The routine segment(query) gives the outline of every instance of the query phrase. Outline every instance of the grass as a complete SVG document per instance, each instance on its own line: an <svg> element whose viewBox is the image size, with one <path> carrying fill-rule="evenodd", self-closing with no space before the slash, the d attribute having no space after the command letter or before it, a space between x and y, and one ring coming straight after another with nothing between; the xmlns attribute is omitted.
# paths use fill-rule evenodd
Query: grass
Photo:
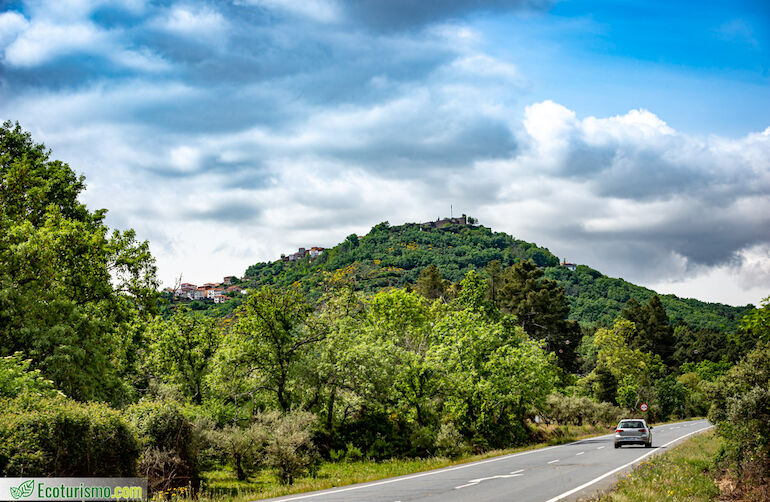
<svg viewBox="0 0 770 502"><path fill-rule="evenodd" d="M570 442L575 440L609 433L612 429L586 425L582 426L555 426L539 426L539 434L543 441L536 444L501 450L495 450L476 455L470 455L455 459L440 457L409 459L394 459L378 462L368 460L337 462L323 462L315 476L297 479L294 484L289 486L280 484L276 476L268 471L263 471L245 481L238 481L230 469L221 469L208 471L203 474L204 487L199 494L199 502L218 501L241 502L300 493L331 488L420 472L483 459Z"/></svg>
<svg viewBox="0 0 770 502"><path fill-rule="evenodd" d="M719 489L708 471L721 443L712 430L692 437L665 454L656 456L640 464L620 481L615 490L593 500L597 502L655 502L660 501L683 502L702 502L714 500L719 493Z"/></svg>

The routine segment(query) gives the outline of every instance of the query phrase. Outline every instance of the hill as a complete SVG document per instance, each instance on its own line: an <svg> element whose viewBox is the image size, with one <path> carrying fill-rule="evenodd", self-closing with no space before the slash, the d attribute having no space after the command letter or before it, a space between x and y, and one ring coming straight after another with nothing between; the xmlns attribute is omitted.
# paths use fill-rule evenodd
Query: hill
<svg viewBox="0 0 770 502"><path fill-rule="evenodd" d="M437 229L434 224L409 223L391 227L387 221L374 226L365 236L350 235L343 242L312 259L308 256L295 261L283 260L253 264L246 271L244 279L251 287L267 284L286 286L297 283L311 296L318 296L326 282L351 282L357 289L368 291L414 284L423 268L434 263L440 270L443 278L452 283L459 281L471 269L481 270L494 260L499 260L505 268L520 260L531 260L544 271L546 277L558 281L566 291L571 307L570 318L588 325L609 325L620 313L626 302L633 297L643 303L654 295L654 291L617 278L608 277L589 267L580 264L574 270L561 266L558 257L547 249L480 225L450 224ZM751 306L736 307L667 295L659 295L672 322L683 321L696 328L732 331Z"/></svg>

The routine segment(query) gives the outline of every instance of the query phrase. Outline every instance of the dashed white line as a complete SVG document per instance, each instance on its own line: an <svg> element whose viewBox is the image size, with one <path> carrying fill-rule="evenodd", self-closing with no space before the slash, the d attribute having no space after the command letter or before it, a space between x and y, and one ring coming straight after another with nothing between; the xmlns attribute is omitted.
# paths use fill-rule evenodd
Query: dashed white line
<svg viewBox="0 0 770 502"><path fill-rule="evenodd" d="M466 484L455 487L456 491L457 490L468 487L477 485L481 482L494 479L501 479L517 477L519 476L523 476L523 474L517 473L512 473L507 475L499 475L481 478L471 480Z"/></svg>
<svg viewBox="0 0 770 502"><path fill-rule="evenodd" d="M652 450L630 462L614 469L602 475L579 486L546 501L547 502L557 502L573 494L578 492L591 485L609 476L630 466L655 453L657 450ZM668 446L692 435L709 429L713 427L711 424L710 426L700 429L694 431L679 437L659 447L660 448L664 448Z"/></svg>
<svg viewBox="0 0 770 502"><path fill-rule="evenodd" d="M547 462L548 464L552 464L560 461L558 460L560 459L557 459Z"/></svg>
<svg viewBox="0 0 770 502"><path fill-rule="evenodd" d="M599 450L605 448L605 446L601 446L596 449Z"/></svg>
<svg viewBox="0 0 770 502"><path fill-rule="evenodd" d="M579 452L575 455L577 456L582 455L586 452Z"/></svg>

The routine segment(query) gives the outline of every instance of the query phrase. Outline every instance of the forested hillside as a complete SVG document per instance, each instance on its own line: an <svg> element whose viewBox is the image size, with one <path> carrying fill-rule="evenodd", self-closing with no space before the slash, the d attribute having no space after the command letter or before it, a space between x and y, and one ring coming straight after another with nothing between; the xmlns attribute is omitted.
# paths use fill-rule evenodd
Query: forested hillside
<svg viewBox="0 0 770 502"><path fill-rule="evenodd" d="M341 243L326 251L314 260L307 258L297 261L278 261L252 265L246 270L245 279L251 286L268 285L287 286L298 282L311 297L319 297L325 283L351 283L358 289L370 292L389 287L402 287L415 283L423 269L431 264L437 266L443 279L451 283L459 282L469 270L480 270L497 260L503 268L522 260L531 260L544 271L545 277L556 280L565 290L570 306L569 318L589 326L609 325L619 316L624 305L632 298L646 303L656 292L620 279L607 277L597 270L581 265L574 271L559 265L560 259L546 248L514 238L504 232L494 232L485 226L453 225L440 229L429 228L413 223L394 227L385 222L374 226L369 233L361 237L350 235ZM659 295L672 322L682 321L695 328L728 331L734 330L740 320L752 307L738 307L679 298L673 295Z"/></svg>

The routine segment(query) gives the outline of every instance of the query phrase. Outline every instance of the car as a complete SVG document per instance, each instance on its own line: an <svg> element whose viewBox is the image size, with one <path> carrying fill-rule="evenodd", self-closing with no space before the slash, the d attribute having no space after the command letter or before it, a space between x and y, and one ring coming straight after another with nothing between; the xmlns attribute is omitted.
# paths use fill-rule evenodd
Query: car
<svg viewBox="0 0 770 502"><path fill-rule="evenodd" d="M653 427L647 425L645 419L622 419L616 428L614 443L615 448L619 448L623 445L632 444L642 444L647 448L652 447L652 431Z"/></svg>

